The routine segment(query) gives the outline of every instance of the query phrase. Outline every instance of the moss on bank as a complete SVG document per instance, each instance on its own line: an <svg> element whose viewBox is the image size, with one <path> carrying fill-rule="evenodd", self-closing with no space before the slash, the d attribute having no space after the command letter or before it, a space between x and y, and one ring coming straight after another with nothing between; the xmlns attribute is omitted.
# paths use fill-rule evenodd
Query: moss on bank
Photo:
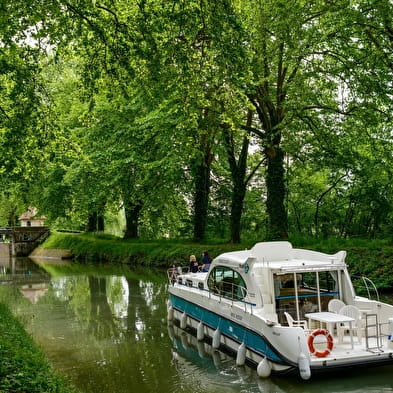
<svg viewBox="0 0 393 393"><path fill-rule="evenodd" d="M56 375L40 350L34 343L32 339L26 332L21 324L14 318L9 310L5 305L0 303L0 393L22 393L26 392L31 393L76 393L77 391L66 383L62 378Z"/></svg>
<svg viewBox="0 0 393 393"><path fill-rule="evenodd" d="M212 243L200 244L187 241L165 240L126 240L102 234L96 235L86 233L76 234L53 232L41 247L52 249L70 249L78 262L101 263L120 263L132 266L169 267L176 262L187 266L190 254L194 254L199 259L203 250L208 250L210 255L214 257L224 252L249 248L253 246L255 242L246 242L236 245L225 243ZM301 238L297 239L290 239L294 247L306 248L328 253L334 253L340 250L347 250L346 260L352 275L364 275L370 278L377 285L378 289L391 291L393 287L393 245L387 240L375 240L357 239L353 240L337 239L327 239L321 240L310 238Z"/></svg>

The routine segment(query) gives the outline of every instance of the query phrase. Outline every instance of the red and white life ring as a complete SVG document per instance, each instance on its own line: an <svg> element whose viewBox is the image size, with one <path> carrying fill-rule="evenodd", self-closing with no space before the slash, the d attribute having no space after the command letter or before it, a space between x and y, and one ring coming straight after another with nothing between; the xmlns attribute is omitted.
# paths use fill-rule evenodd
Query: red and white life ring
<svg viewBox="0 0 393 393"><path fill-rule="evenodd" d="M317 357L325 357L330 354L330 353L333 348L333 338L331 335L327 330L323 329L317 329L312 332L308 338L308 346L311 354ZM314 338L319 335L324 335L326 338L327 344L327 348L323 351L316 351L314 345Z"/></svg>

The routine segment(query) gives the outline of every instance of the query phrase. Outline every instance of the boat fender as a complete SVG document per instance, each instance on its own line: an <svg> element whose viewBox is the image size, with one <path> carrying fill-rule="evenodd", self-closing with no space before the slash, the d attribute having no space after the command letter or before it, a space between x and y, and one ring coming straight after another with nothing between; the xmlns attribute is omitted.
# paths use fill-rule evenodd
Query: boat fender
<svg viewBox="0 0 393 393"><path fill-rule="evenodd" d="M181 329L185 329L187 325L187 314L184 312L181 317L180 322L180 327Z"/></svg>
<svg viewBox="0 0 393 393"><path fill-rule="evenodd" d="M221 333L219 329L218 328L214 331L213 335L212 346L214 349L218 349L220 347L220 343Z"/></svg>
<svg viewBox="0 0 393 393"><path fill-rule="evenodd" d="M311 377L311 373L309 360L305 355L304 353L300 353L298 360L299 369L300 375L303 380L307 380Z"/></svg>
<svg viewBox="0 0 393 393"><path fill-rule="evenodd" d="M257 372L258 376L262 378L266 378L270 376L271 372L271 367L270 363L265 356L259 363L257 367Z"/></svg>
<svg viewBox="0 0 393 393"><path fill-rule="evenodd" d="M168 299L167 302L167 309L168 311L171 306L172 308L172 303L170 299Z"/></svg>
<svg viewBox="0 0 393 393"><path fill-rule="evenodd" d="M203 321L200 321L197 327L197 339L198 341L202 341L204 338L204 326L202 322Z"/></svg>
<svg viewBox="0 0 393 393"><path fill-rule="evenodd" d="M239 346L237 353L236 360L236 365L238 366L242 366L245 364L246 352L246 346L244 342Z"/></svg>
<svg viewBox="0 0 393 393"><path fill-rule="evenodd" d="M171 305L168 309L167 313L167 317L168 321L173 321L174 315L174 310L172 306Z"/></svg>
<svg viewBox="0 0 393 393"><path fill-rule="evenodd" d="M324 329L317 329L312 332L308 338L308 346L311 354L317 357L325 357L330 354L330 353L333 348L333 338L330 333L326 330ZM327 343L327 348L323 351L316 351L313 342L314 342L314 338L319 335L323 335L326 337Z"/></svg>

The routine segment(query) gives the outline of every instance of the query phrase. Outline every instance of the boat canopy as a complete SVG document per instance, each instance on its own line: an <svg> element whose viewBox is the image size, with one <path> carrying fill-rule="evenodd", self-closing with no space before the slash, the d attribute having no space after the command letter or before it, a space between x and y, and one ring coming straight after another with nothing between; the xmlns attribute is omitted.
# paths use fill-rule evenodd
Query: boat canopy
<svg viewBox="0 0 393 393"><path fill-rule="evenodd" d="M319 252L301 249L296 249L287 241L271 242L257 243L252 249L232 252L222 254L214 260L215 264L229 266L233 268L242 268L247 264L254 267L267 267L277 273L321 271L325 271L342 270L346 268L345 260L346 252L341 250L335 254L327 254Z"/></svg>

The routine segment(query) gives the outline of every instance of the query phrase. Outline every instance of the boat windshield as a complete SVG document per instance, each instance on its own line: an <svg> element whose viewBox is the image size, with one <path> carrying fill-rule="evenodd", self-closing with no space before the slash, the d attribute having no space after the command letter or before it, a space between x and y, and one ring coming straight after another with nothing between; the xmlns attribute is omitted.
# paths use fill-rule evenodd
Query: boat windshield
<svg viewBox="0 0 393 393"><path fill-rule="evenodd" d="M245 282L241 276L238 272L228 267L220 266L216 266L210 273L208 279L208 286L209 290L219 295L235 300L242 300L246 295L247 291Z"/></svg>

